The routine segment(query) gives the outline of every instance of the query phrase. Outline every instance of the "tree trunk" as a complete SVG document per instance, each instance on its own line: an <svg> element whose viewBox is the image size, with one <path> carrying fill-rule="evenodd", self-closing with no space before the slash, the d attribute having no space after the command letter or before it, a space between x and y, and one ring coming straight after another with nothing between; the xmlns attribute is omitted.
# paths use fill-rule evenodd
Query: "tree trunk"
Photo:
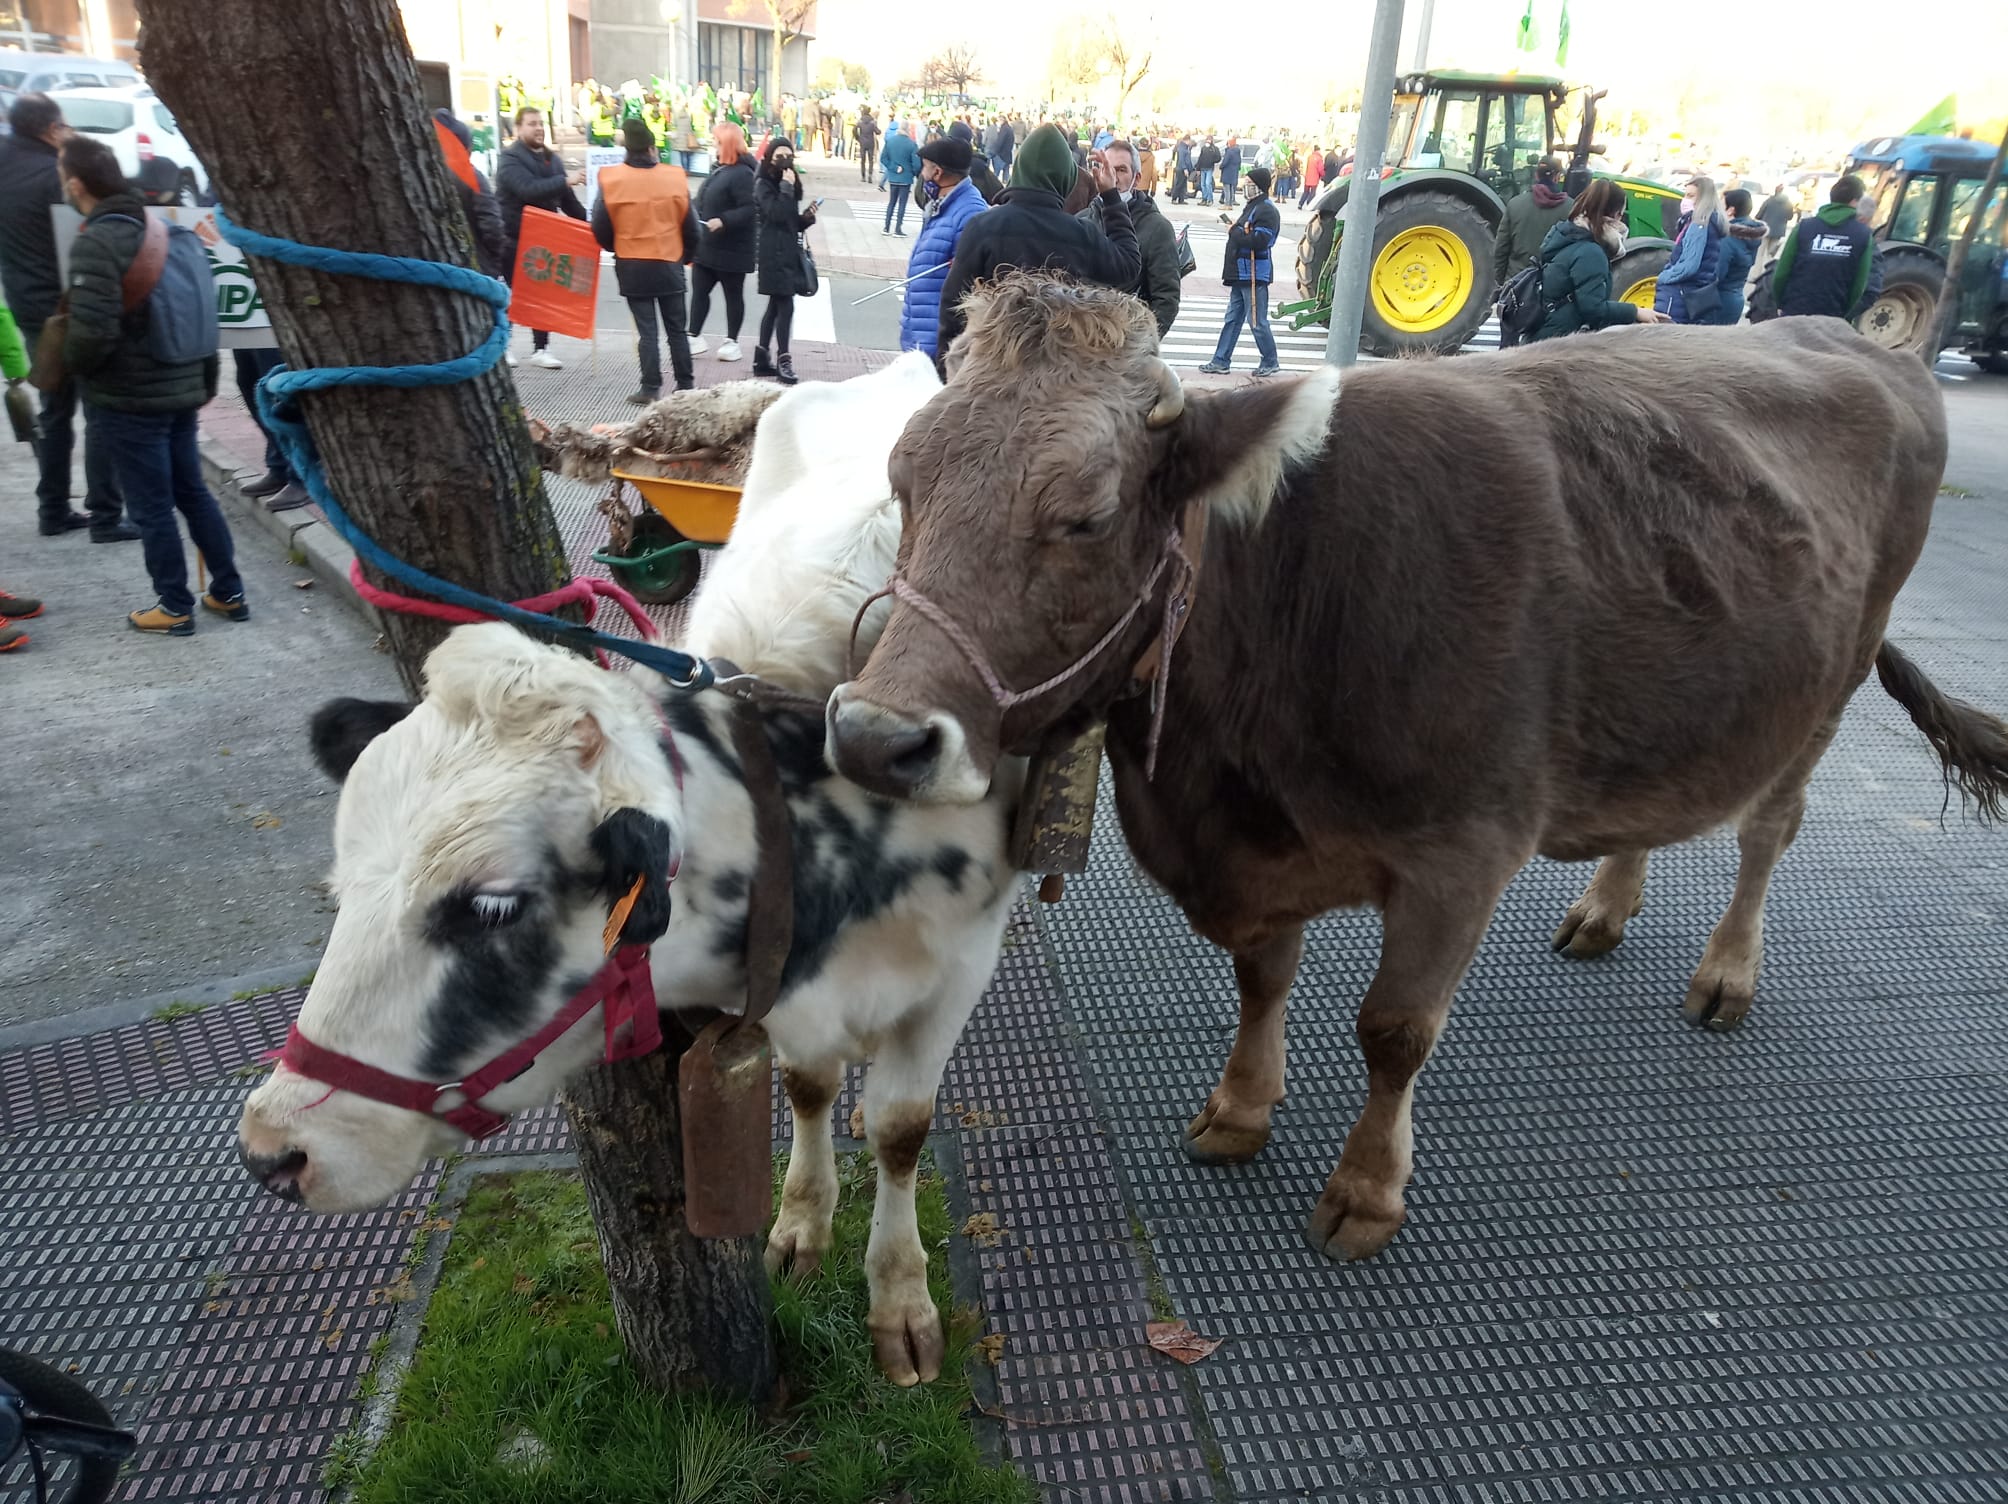
<svg viewBox="0 0 2008 1504"><path fill-rule="evenodd" d="M680 1029L668 1024L665 1048L653 1055L603 1068L570 1084L565 1097L628 1360L661 1388L710 1387L761 1403L771 1395L778 1375L770 1329L770 1292L763 1265L764 1240L758 1236L702 1242L684 1236L684 1178L681 1154L656 1152L659 1145L682 1145L675 1048L684 1039ZM692 1250L688 1258L664 1259L657 1250L667 1243Z"/></svg>
<svg viewBox="0 0 2008 1504"><path fill-rule="evenodd" d="M147 77L194 144L228 213L244 226L304 243L471 265L471 233L432 130L395 0L139 0ZM544 593L570 576L512 380L501 365L473 381L415 391L361 385L308 394L301 405L334 491L357 524L395 554L441 576L507 600ZM682 1144L675 1102L673 1053L594 1073L579 1091L573 1122L627 1355L645 1381L665 1390L703 1381L763 1398L775 1373L758 1239L713 1244L690 1238L681 1215ZM488 305L442 290L343 278L255 259L251 264L285 358L296 368L441 362L475 348L493 325ZM444 631L438 623L393 613L385 625L401 673L416 691L424 657Z"/></svg>

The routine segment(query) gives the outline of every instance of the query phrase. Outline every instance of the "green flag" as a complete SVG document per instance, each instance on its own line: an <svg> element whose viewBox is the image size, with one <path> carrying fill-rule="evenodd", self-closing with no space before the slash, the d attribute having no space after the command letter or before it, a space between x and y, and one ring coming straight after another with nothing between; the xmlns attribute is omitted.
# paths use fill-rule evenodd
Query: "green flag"
<svg viewBox="0 0 2008 1504"><path fill-rule="evenodd" d="M1956 128L1957 118L1956 95L1948 94L1905 133L1912 135L1951 135Z"/></svg>
<svg viewBox="0 0 2008 1504"><path fill-rule="evenodd" d="M1539 41L1538 29L1535 21L1533 0L1527 0L1526 8L1519 24L1516 44L1519 50L1531 53L1538 49Z"/></svg>
<svg viewBox="0 0 2008 1504"><path fill-rule="evenodd" d="M1566 68L1567 64L1570 38L1570 22L1568 6L1568 0L1563 0L1558 26L1558 41L1555 59L1558 68Z"/></svg>

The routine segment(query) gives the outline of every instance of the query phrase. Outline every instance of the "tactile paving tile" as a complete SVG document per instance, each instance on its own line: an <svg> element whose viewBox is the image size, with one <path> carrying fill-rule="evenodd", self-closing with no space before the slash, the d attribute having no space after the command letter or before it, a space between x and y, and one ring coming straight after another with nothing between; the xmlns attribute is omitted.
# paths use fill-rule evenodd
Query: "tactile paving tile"
<svg viewBox="0 0 2008 1504"><path fill-rule="evenodd" d="M1587 964L1549 955L1546 939L1591 869L1537 862L1508 891L1416 1095L1417 1156L1408 1224L1389 1251L1361 1265L1332 1264L1306 1246L1302 1227L1365 1094L1352 1019L1378 959L1378 918L1336 914L1313 925L1290 1010L1290 1095L1257 1162L1208 1170L1183 1159L1177 1133L1214 1083L1235 1031L1232 970L1106 840L1064 904L1041 912L1110 1144L1179 1314L1226 1345L1194 1370L1235 1499L1382 1503L1599 1499L1931 1504L2008 1499L2008 924L2008 837L1946 812L1936 758L1871 676L1813 781L1805 825L1770 889L1765 970L1750 1021L1731 1036L1692 1031L1678 1017L1687 979L1734 883L1734 837L1722 834L1653 856L1643 912L1614 956ZM2006 514L1975 509L1942 519L1890 631L1950 694L2008 711Z"/></svg>

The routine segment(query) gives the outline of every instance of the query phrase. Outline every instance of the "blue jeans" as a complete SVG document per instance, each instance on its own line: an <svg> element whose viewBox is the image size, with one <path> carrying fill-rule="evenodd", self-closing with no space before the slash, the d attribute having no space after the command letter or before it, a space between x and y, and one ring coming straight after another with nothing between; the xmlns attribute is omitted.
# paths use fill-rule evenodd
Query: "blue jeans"
<svg viewBox="0 0 2008 1504"><path fill-rule="evenodd" d="M903 231L904 218L910 198L912 187L911 182L889 184L889 199L886 207L884 229Z"/></svg>
<svg viewBox="0 0 2008 1504"><path fill-rule="evenodd" d="M1263 368L1274 368L1280 361L1268 320L1269 283L1255 283L1251 316L1250 309L1250 288L1244 284L1236 284L1229 289L1228 305L1222 332L1213 357L1214 364L1229 366L1244 322L1251 324Z"/></svg>
<svg viewBox="0 0 2008 1504"><path fill-rule="evenodd" d="M1200 193L1200 202L1211 205L1214 201L1215 169L1200 169L1198 174Z"/></svg>
<svg viewBox="0 0 2008 1504"><path fill-rule="evenodd" d="M161 606L174 614L188 615L194 607L176 513L186 519L189 535L205 561L212 580L211 591L221 601L242 595L243 585L235 564L233 539L217 502L204 483L197 445L197 412L193 409L176 413L131 413L90 405L88 409L89 442L104 445L126 502L127 517L141 530L145 562Z"/></svg>

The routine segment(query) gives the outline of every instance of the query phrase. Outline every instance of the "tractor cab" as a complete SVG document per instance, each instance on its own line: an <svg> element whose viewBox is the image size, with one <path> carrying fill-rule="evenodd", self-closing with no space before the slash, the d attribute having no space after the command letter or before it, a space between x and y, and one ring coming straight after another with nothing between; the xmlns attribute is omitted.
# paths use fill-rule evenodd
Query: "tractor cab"
<svg viewBox="0 0 2008 1504"><path fill-rule="evenodd" d="M1899 348L1921 348L1935 336L1932 319L1950 254L1977 216L1978 228L1961 276L1956 321L1941 336L1965 347L1984 368L2008 375L2008 260L2004 260L2004 220L2008 218L2008 179L1998 183L1984 204L1981 196L1995 149L1993 145L1949 136L1881 137L1856 146L1846 166L1866 184L1863 214L1881 247L1885 292L1857 322L1870 337Z"/></svg>
<svg viewBox="0 0 2008 1504"><path fill-rule="evenodd" d="M1400 78L1392 109L1387 160L1400 170L1448 170L1480 179L1503 200L1531 188L1539 159L1557 146L1557 115L1566 98L1566 88L1559 78L1438 71Z"/></svg>

